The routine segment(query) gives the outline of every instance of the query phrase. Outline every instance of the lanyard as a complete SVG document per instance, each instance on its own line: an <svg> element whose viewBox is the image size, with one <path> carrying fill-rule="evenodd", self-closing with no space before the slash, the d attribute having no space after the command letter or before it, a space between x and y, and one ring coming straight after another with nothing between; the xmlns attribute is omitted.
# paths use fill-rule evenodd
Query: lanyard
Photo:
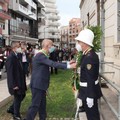
<svg viewBox="0 0 120 120"><path fill-rule="evenodd" d="M39 52L44 54L45 56L49 58L49 56L46 52L46 51L42 49L42 50L39 51Z"/></svg>

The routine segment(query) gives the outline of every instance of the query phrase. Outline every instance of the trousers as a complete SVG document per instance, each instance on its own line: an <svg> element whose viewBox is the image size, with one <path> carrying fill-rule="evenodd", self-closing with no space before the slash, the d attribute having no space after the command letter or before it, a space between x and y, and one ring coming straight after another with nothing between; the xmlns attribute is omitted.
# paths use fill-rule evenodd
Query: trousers
<svg viewBox="0 0 120 120"><path fill-rule="evenodd" d="M46 91L38 89L32 88L31 87L32 97L32 101L31 105L28 110L26 118L26 120L34 120L37 113L38 111L39 115L39 119L42 120L46 120Z"/></svg>

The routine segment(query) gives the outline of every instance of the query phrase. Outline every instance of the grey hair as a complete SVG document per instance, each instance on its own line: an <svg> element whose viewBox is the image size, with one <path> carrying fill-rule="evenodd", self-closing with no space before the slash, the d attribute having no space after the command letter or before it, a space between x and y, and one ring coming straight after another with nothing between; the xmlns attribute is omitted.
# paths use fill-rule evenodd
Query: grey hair
<svg viewBox="0 0 120 120"><path fill-rule="evenodd" d="M12 49L18 46L19 43L20 45L20 42L18 41L12 41L11 46Z"/></svg>
<svg viewBox="0 0 120 120"><path fill-rule="evenodd" d="M49 39L44 39L42 42L42 48L46 47L46 46L54 44L53 43L53 41Z"/></svg>

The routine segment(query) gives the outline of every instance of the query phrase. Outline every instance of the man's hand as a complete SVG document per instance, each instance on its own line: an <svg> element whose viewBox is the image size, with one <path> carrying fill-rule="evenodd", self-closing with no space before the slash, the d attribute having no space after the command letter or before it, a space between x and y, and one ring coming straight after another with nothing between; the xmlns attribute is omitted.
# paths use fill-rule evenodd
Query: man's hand
<svg viewBox="0 0 120 120"><path fill-rule="evenodd" d="M19 89L17 85L16 87L13 88L13 90L18 90Z"/></svg>
<svg viewBox="0 0 120 120"><path fill-rule="evenodd" d="M77 65L77 63L72 63L71 65L70 63L70 68L75 69Z"/></svg>
<svg viewBox="0 0 120 120"><path fill-rule="evenodd" d="M86 101L89 108L92 108L94 104L94 99L93 98L89 98L87 97Z"/></svg>
<svg viewBox="0 0 120 120"><path fill-rule="evenodd" d="M77 62L75 60L71 60L69 63L71 64Z"/></svg>

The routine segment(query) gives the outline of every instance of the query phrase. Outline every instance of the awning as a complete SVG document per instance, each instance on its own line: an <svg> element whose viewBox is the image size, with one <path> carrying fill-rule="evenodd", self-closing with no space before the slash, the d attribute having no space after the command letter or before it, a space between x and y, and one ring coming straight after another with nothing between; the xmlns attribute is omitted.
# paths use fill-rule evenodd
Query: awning
<svg viewBox="0 0 120 120"><path fill-rule="evenodd" d="M33 38L24 36L15 35L11 35L10 37L10 41L16 41L25 42L29 43L27 42L32 43L38 43L38 39L37 38Z"/></svg>

